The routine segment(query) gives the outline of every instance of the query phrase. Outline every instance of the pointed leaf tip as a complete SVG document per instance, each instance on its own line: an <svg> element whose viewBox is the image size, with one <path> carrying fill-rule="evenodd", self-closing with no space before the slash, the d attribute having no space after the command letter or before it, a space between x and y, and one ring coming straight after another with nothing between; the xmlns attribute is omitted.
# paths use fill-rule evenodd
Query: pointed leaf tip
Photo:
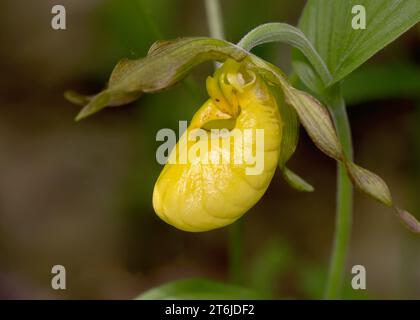
<svg viewBox="0 0 420 320"><path fill-rule="evenodd" d="M287 168L288 167L284 167L280 170L282 170L283 176L286 181L291 186L297 190L299 191L306 192L312 192L314 191L314 187L292 171Z"/></svg>
<svg viewBox="0 0 420 320"><path fill-rule="evenodd" d="M79 121L99 111L107 106L110 100L110 94L105 91L95 96L78 114L75 119L75 121Z"/></svg>

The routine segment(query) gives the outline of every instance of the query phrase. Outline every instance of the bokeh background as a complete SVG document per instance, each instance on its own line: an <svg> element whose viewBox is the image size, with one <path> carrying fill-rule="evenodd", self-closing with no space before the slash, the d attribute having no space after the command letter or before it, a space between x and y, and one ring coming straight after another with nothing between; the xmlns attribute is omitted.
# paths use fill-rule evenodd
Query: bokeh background
<svg viewBox="0 0 420 320"><path fill-rule="evenodd" d="M228 281L228 228L199 234L181 232L159 220L153 211L151 200L153 186L162 167L155 161L156 132L163 127L177 129L179 120L188 120L205 99L204 78L212 72L213 65L208 63L198 67L187 83L160 94L148 95L128 106L109 109L79 123L72 121L80 108L64 100L63 93L67 88L93 94L102 88L116 62L123 57L134 58L144 56L154 40L208 35L204 3L196 0L67 0L57 1L1 0L0 6L0 299L93 298L130 299L150 288L172 280L195 276ZM265 292L275 298L321 299L333 240L335 199L335 163L317 150L302 129L299 147L289 165L317 188L313 194L300 193L291 189L277 173L263 199L243 218L246 246L243 268L246 286ZM392 189L396 201L420 217L420 41L420 29L416 26L373 58L345 81L344 88L353 134L356 161L382 176ZM397 298L420 299L420 241L401 226L390 210L357 193L355 197L354 222L345 291L346 298ZM224 0L222 4L226 38L234 43L253 27L266 22L281 21L296 25L305 2L301 0ZM290 47L270 43L254 51L290 73ZM351 265L363 264L367 271L367 290L363 292L350 290ZM55 31L50 27L53 4L64 4L67 10L67 31ZM59 292L51 289L51 267L57 264L65 265L67 272L67 289Z"/></svg>

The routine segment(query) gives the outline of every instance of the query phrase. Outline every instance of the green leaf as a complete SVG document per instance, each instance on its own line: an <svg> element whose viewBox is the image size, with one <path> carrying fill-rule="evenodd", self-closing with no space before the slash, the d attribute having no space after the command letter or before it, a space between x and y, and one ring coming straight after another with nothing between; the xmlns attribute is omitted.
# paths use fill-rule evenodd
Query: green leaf
<svg viewBox="0 0 420 320"><path fill-rule="evenodd" d="M263 296L249 289L234 285L220 283L204 279L192 278L194 279L187 279L175 281L153 288L147 291L135 298L137 300L173 300L171 299L180 300L244 300L263 299Z"/></svg>
<svg viewBox="0 0 420 320"><path fill-rule="evenodd" d="M89 100L88 104L82 109L76 119L76 121L91 115L108 106L119 106L133 101L139 98L142 93L157 92L172 86L187 76L195 66L209 60L223 60L230 58L239 61L243 59L247 56L247 52L231 43L221 40L206 38L182 38L177 40L167 41L160 41L154 44L150 49L147 57L136 60L123 59L117 64L112 73L107 87L95 96L83 98L79 95L72 94L65 94L71 102L82 103Z"/></svg>
<svg viewBox="0 0 420 320"><path fill-rule="evenodd" d="M334 79L329 84L329 86L341 80L366 61L373 55L397 38L420 20L420 1L416 0L323 0L321 1L308 1L301 16L299 27L314 45L316 50L325 62ZM366 29L356 30L352 29L352 20L356 14L352 14L352 8L356 5L363 5L366 10ZM298 67L299 76L307 77L309 71Z"/></svg>

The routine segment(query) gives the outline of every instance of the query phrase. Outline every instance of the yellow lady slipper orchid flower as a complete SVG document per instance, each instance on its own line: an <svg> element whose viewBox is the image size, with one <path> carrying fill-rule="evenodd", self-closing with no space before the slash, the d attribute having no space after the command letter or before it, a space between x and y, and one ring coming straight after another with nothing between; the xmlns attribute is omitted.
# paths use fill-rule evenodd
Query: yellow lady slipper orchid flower
<svg viewBox="0 0 420 320"><path fill-rule="evenodd" d="M194 232L210 230L230 224L239 218L259 200L266 190L278 165L288 184L300 191L312 191L313 187L289 169L286 164L295 151L298 138L299 122L303 126L312 140L323 153L343 164L354 185L372 198L394 209L401 221L413 232L420 234L420 222L412 215L394 204L389 188L379 176L353 163L344 153L328 110L318 101L307 93L293 88L279 68L227 41L207 38L183 38L170 41L159 41L152 46L145 58L134 60L123 59L115 67L105 89L95 95L85 96L69 91L65 96L74 103L84 105L75 120L81 120L107 107L123 105L136 100L143 94L157 92L173 86L187 76L196 65L209 60L226 61L215 73L207 79L207 90L210 97L194 116L187 131L174 148L154 188L153 205L156 212L164 221L180 229ZM245 163L235 160L244 146ZM224 128L224 135L201 134ZM262 155L262 171L258 165L258 155ZM190 131L202 133L191 139ZM245 139L236 140L238 130ZM255 164L251 162L255 151ZM248 130L255 134L246 136ZM190 154L196 155L191 160Z"/></svg>
<svg viewBox="0 0 420 320"><path fill-rule="evenodd" d="M280 146L282 135L282 124L276 100L261 77L232 60L227 60L221 68L217 70L214 76L207 79L207 90L210 97L197 112L194 116L189 127L173 150L169 158L175 161L174 157L187 158L190 151L198 144L205 144L204 151L209 146L219 146L215 149L211 149L212 154L200 155L198 161L189 161L184 164L167 162L156 183L153 195L153 207L160 218L179 229L193 232L206 231L225 226L235 221L256 204L266 191L278 165ZM236 141L231 134L213 137L219 141L208 141L213 138L209 135L197 141L189 141L188 134L193 130L199 128L208 128L217 124L220 119L222 124L233 123L232 133L235 129L250 130L262 129L264 134L263 152L264 160L262 172L254 175L247 174L246 170L250 165L246 163L234 164ZM212 159L219 157L223 160L227 157L227 161L206 161L207 155ZM252 150L256 149L256 134L252 138ZM182 143L188 147L182 148Z"/></svg>

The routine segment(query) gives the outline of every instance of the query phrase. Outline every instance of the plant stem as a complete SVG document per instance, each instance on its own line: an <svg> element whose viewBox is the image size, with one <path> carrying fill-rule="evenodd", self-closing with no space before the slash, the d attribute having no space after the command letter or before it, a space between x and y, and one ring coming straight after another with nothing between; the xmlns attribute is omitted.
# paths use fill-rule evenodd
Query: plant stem
<svg viewBox="0 0 420 320"><path fill-rule="evenodd" d="M219 39L224 39L225 37L223 29L223 26L221 13L219 0L205 0L206 15L207 17L208 24L210 35L211 37Z"/></svg>
<svg viewBox="0 0 420 320"><path fill-rule="evenodd" d="M346 264L347 253L349 246L351 232L352 220L353 190L351 182L346 172L344 165L339 162L337 170L336 219L334 240L325 295L326 299L341 299L342 286ZM338 85L332 89L331 98L327 105L332 115L339 139L343 147L344 154L352 161L353 154L350 125L349 124L345 103Z"/></svg>
<svg viewBox="0 0 420 320"><path fill-rule="evenodd" d="M243 283L243 249L244 245L243 224L242 218L229 227L228 243L229 249L228 248L229 264L229 277L231 282L239 284ZM205 0L206 14L211 38L225 39L222 20L219 0ZM216 62L215 66L218 66Z"/></svg>

